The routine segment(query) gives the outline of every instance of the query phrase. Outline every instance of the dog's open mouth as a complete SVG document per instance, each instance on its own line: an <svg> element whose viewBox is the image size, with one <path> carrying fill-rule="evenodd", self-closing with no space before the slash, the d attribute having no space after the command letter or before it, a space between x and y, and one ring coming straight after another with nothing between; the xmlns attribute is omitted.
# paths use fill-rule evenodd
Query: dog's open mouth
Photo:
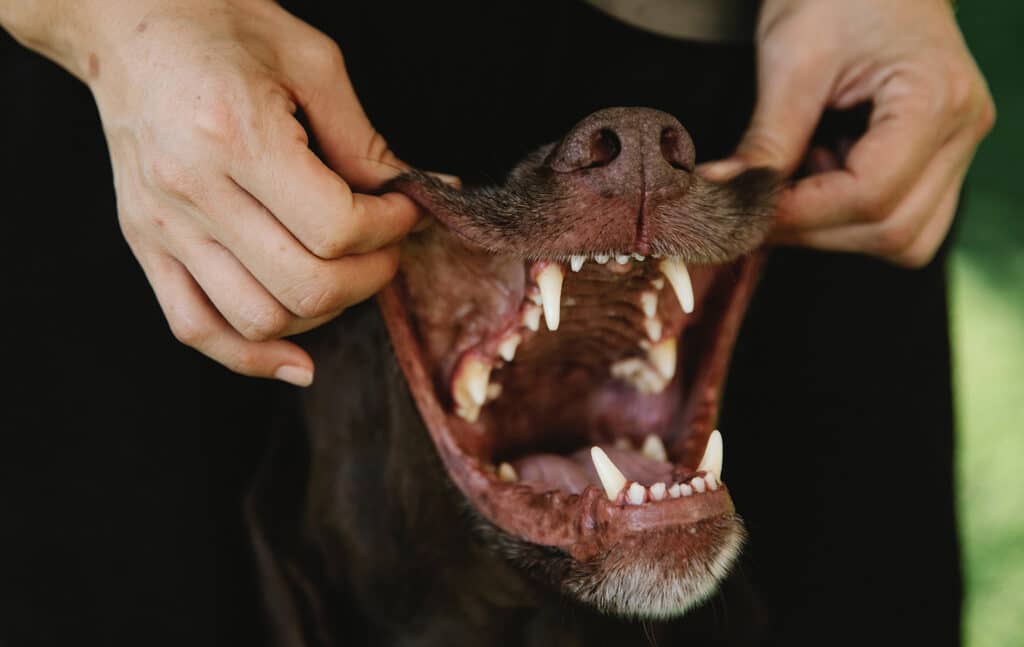
<svg viewBox="0 0 1024 647"><path fill-rule="evenodd" d="M478 513L515 539L561 551L574 560L578 586L568 585L574 594L612 611L658 617L680 612L710 591L738 551L743 531L722 478L723 440L714 427L729 354L761 263L757 247L767 230L777 181L769 172L749 171L727 185L712 185L695 174L691 139L672 117L647 109L610 109L589 116L557 144L545 147L518 166L504 187L461 191L415 172L398 179L394 186L428 207L442 223L405 243L400 278L380 296L385 319L413 395L451 477ZM634 604L624 579L639 573L670 591Z"/></svg>

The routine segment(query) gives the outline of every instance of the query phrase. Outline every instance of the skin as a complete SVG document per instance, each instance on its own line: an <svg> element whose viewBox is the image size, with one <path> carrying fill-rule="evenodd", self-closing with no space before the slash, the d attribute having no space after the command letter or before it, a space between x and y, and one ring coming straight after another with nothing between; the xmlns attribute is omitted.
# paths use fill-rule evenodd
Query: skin
<svg viewBox="0 0 1024 647"><path fill-rule="evenodd" d="M423 214L406 196L390 193L377 197L359 192L376 188L405 168L368 121L350 84L338 45L267 0L142 0L114 3L97 0L0 0L0 24L22 43L59 63L89 85L95 96L109 144L122 231L150 281L175 337L237 372L309 385L314 365L307 352L282 338L320 325L384 286L397 270L397 243ZM847 108L870 98L875 105L868 131L842 160L826 150L809 151L811 167L822 172L793 184L780 200L775 242L876 255L907 266L921 266L932 257L950 225L966 171L979 141L992 127L995 113L991 96L962 39L947 0L765 0L757 34L760 94L754 118L734 157L701 168L706 177L721 182L752 166L769 166L791 175L806 157L809 137L825 108ZM293 114L301 107L323 152L323 163L310 152L306 133Z"/></svg>
<svg viewBox="0 0 1024 647"><path fill-rule="evenodd" d="M302 348L280 338L319 326L389 283L398 266L397 243L423 215L411 200L397 193L363 195L405 168L370 124L351 87L339 49L331 40L270 2L259 0L150 0L114 3L98 1L21 3L16 0L0 4L4 25L19 40L61 64L89 86L95 96L110 149L122 231L151 284L175 337L240 374L280 378L303 387L313 380L313 361ZM323 153L323 162L309 149L307 133L295 117L297 107L304 112Z"/></svg>
<svg viewBox="0 0 1024 647"><path fill-rule="evenodd" d="M778 243L874 255L908 267L921 267L932 259L952 223L966 172L979 143L994 125L995 108L986 83L968 51L948 0L765 0L757 31L759 97L751 124L732 158L704 166L703 173L712 179L724 179L749 166L770 166L790 176L806 158L815 174L796 182L781 196L774 239ZM866 101L874 102L867 133L854 143L843 159L824 149L807 150L808 142L825 109L846 109Z"/></svg>

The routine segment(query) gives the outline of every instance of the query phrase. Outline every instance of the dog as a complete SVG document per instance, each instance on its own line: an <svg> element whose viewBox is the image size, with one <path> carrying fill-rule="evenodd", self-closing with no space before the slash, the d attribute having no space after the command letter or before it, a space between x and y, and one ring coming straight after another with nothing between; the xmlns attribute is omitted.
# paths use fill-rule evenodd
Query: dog
<svg viewBox="0 0 1024 647"><path fill-rule="evenodd" d="M459 189L417 170L402 174L390 184L430 211L438 223L405 242L399 276L378 298L377 306L353 309L311 345L320 376L302 406L309 437L303 507L289 516L303 527L305 548L283 547L274 535L272 504L252 504L250 520L278 633L286 644L339 644L346 640L346 617L359 616L373 631L372 644L579 644L586 632L558 620L556 610L572 604L629 622L678 619L713 593L740 551L745 533L723 477L723 438L715 427L730 351L760 268L781 178L769 169L751 169L724 183L714 184L696 173L693 139L673 116L649 108L608 108L584 118L559 141L536 150L513 169L503 185ZM508 636L503 628L518 617L526 627ZM266 477L260 491L273 500L274 477Z"/></svg>

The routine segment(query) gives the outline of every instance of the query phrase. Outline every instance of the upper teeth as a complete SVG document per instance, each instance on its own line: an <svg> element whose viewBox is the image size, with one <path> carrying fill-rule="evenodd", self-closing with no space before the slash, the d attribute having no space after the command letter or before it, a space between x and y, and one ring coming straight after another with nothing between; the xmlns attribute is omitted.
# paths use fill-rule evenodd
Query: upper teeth
<svg viewBox="0 0 1024 647"><path fill-rule="evenodd" d="M661 261L659 268L666 277L672 286L682 309L686 313L692 313L694 308L694 297L693 288L687 268L681 259L675 258L669 258Z"/></svg>
<svg viewBox="0 0 1024 647"><path fill-rule="evenodd" d="M570 262L571 268L573 272L579 272L583 266L587 257L579 255L575 255L571 257Z"/></svg>
<svg viewBox="0 0 1024 647"><path fill-rule="evenodd" d="M561 266L556 263L550 263L543 268L537 276L537 283L540 290L546 324L549 330L553 331L557 330L560 320L561 291L564 276Z"/></svg>
<svg viewBox="0 0 1024 647"><path fill-rule="evenodd" d="M641 451L644 455L651 459L664 462L668 460L666 449L660 437L653 434L649 434L644 441Z"/></svg>
<svg viewBox="0 0 1024 647"><path fill-rule="evenodd" d="M717 430L713 430L709 437L704 453L697 470L709 472L715 476L716 480L721 480L722 467L723 463L723 443L721 433Z"/></svg>

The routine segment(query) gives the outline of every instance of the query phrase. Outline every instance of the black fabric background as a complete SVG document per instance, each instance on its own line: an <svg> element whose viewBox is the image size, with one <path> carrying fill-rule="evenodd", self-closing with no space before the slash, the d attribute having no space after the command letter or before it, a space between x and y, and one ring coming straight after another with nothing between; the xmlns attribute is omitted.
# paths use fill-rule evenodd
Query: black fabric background
<svg viewBox="0 0 1024 647"><path fill-rule="evenodd" d="M99 120L88 90L67 74L0 35L0 160L5 383L0 404L0 645L9 646L83 644L258 645L263 634L259 595L241 522L241 498L275 421L287 415L292 388L232 375L172 339L144 277L118 231L110 171ZM781 249L773 255L739 341L722 421L727 447L726 478L752 535L739 571L759 591L768 643L782 645L912 641L916 644L955 644L958 638L960 581L952 496L952 426L944 269L941 260L913 273L866 258ZM557 137L587 112L611 105L649 105L675 114L693 135L700 159L726 154L742 130L753 100L750 49L683 44L629 29L581 5L563 3L373 4L341 11L331 3L291 3L292 8L340 41L367 112L404 159L420 167L459 174L468 181L496 180L522 154Z"/></svg>

